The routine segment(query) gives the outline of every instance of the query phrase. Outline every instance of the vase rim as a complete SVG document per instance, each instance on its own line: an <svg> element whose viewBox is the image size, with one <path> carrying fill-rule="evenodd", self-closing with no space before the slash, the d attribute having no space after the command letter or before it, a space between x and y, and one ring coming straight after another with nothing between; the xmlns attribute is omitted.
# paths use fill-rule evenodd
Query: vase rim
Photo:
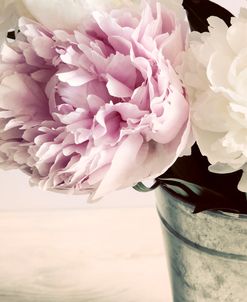
<svg viewBox="0 0 247 302"><path fill-rule="evenodd" d="M196 213L193 215L204 214L209 215L215 218L219 218L229 220L229 219L234 220L246 220L247 222L247 214L244 214L227 212L219 210L204 210L204 211L197 213ZM177 200L192 211L193 213L194 209L194 206L191 204L181 199L177 198ZM173 195L168 192L164 190L164 188L160 186L159 188L167 194L171 195ZM178 202L177 206L181 208L181 206Z"/></svg>

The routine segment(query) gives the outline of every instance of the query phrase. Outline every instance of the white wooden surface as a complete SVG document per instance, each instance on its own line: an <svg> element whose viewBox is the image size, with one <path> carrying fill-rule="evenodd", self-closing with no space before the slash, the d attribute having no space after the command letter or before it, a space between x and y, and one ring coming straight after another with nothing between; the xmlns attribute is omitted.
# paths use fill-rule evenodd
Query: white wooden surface
<svg viewBox="0 0 247 302"><path fill-rule="evenodd" d="M154 206L154 196L153 192L141 194L133 189L129 188L119 191L114 192L106 196L98 202L87 204L87 195L72 195L49 192L42 190L37 187L29 187L28 176L17 170L4 171L0 169L0 211L6 210L25 211L32 209L38 210L43 209L74 209L89 208L91 209L119 207L132 207Z"/></svg>
<svg viewBox="0 0 247 302"><path fill-rule="evenodd" d="M23 212L9 211L0 211L0 302L123 302L170 302L169 289L159 222L154 208L148 208L138 208L87 210L83 209L30 211Z"/></svg>
<svg viewBox="0 0 247 302"><path fill-rule="evenodd" d="M27 177L18 171L0 171L0 302L140 302L170 302L163 246L158 218L155 209L154 193L144 194L128 189L111 194L98 203L88 205L84 196L71 196L41 191L37 188L29 188Z"/></svg>

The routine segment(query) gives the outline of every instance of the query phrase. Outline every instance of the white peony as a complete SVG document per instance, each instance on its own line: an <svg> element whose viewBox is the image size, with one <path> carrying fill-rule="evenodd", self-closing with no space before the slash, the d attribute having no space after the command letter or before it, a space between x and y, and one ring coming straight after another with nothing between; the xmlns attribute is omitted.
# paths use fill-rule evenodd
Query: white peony
<svg viewBox="0 0 247 302"><path fill-rule="evenodd" d="M72 30L76 29L79 24L82 23L86 15L94 10L108 10L113 8L117 8L125 6L129 8L129 7L133 6L134 7L145 1L141 0L38 0L22 0L30 14L35 18L41 23L51 29L61 29ZM184 12L182 5L182 0L161 0L160 2L165 4L169 8L175 11L181 16ZM157 0L146 0L146 2L152 3L156 5Z"/></svg>
<svg viewBox="0 0 247 302"><path fill-rule="evenodd" d="M18 20L20 16L25 16L36 20L51 29L59 29L74 30L82 23L86 15L90 13L94 10L108 10L114 8L118 8L123 5L127 7L140 5L141 0L38 0L1 0L0 13L0 46L6 38L8 30L17 30ZM175 11L177 15L184 16L184 11L182 7L182 0L160 0L169 8ZM146 0L147 2L156 3L156 0Z"/></svg>
<svg viewBox="0 0 247 302"><path fill-rule="evenodd" d="M0 46L6 38L7 33L9 29L14 29L16 28L17 20L18 18L14 1L8 0L4 0L1 2L0 13Z"/></svg>
<svg viewBox="0 0 247 302"><path fill-rule="evenodd" d="M190 94L191 106L191 116L194 135L202 154L206 156L211 164L210 171L217 173L227 173L239 170L243 170L243 174L238 189L247 193L247 10L243 8L238 18L232 18L232 24L229 29L221 19L214 17L209 17L209 33L200 34L195 32L191 34L190 41L190 48L185 56L184 76L184 80Z"/></svg>
<svg viewBox="0 0 247 302"><path fill-rule="evenodd" d="M30 17L30 15L25 8L23 4L22 0L1 0L0 13L0 48L7 36L7 32L10 30L15 30L16 32L17 28L18 20L20 16L25 16Z"/></svg>

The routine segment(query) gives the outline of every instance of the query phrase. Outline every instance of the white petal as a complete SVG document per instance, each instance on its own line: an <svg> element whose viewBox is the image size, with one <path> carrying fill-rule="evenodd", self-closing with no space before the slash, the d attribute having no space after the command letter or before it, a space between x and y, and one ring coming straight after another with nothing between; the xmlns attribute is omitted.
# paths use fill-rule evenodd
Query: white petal
<svg viewBox="0 0 247 302"><path fill-rule="evenodd" d="M24 3L29 12L40 22L46 26L51 29L61 29L72 30L76 29L78 25L82 24L84 20L86 15L93 10L101 10L109 8L113 8L119 6L124 4L122 3L131 3L130 0L72 0L39 0L41 1L33 0L23 0Z"/></svg>
<svg viewBox="0 0 247 302"><path fill-rule="evenodd" d="M24 3L29 12L40 22L44 25L51 29L64 29L71 30L76 29L77 25L81 23L85 14L84 9L83 0L78 0L74 1L68 0L47 0L49 1L44 0L40 1L34 0L23 0Z"/></svg>
<svg viewBox="0 0 247 302"><path fill-rule="evenodd" d="M238 190L242 191L243 192L247 192L247 172L246 167L244 170L243 168L243 173L239 183L238 184Z"/></svg>

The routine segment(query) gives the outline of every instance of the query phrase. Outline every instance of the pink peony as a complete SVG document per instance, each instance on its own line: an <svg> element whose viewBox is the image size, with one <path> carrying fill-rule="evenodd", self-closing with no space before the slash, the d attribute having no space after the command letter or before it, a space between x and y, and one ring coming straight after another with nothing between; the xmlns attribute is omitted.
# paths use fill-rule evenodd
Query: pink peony
<svg viewBox="0 0 247 302"><path fill-rule="evenodd" d="M156 6L145 5L141 14L132 9L124 8L107 12L93 12L76 31L50 30L39 24L22 17L19 21L20 32L14 42L3 46L1 53L0 70L1 75L0 94L0 164L8 168L18 167L29 174L32 182L50 190L68 190L74 193L93 193L95 199L113 190L133 185L149 177L155 177L165 172L184 151L190 135L189 110L183 86L175 70L180 63L181 54L185 47L187 26L161 4L157 2Z"/></svg>

